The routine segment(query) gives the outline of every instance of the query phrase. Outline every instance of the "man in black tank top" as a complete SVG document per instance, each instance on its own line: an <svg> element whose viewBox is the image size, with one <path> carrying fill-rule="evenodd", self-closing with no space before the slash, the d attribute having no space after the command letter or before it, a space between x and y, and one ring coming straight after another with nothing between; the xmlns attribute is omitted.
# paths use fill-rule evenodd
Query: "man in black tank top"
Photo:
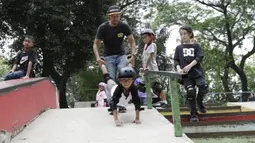
<svg viewBox="0 0 255 143"><path fill-rule="evenodd" d="M109 7L107 14L108 14L110 20L101 24L98 28L93 47L94 53L99 66L100 68L104 63L105 65L111 78L115 80L116 76L116 70L120 70L121 68L126 67L129 63L129 61L134 64L135 48L136 46L134 38L132 34L132 32L128 24L124 22L120 21L121 13L119 6L114 5ZM126 54L125 48L123 45L123 41L125 37L126 36L131 47L131 52L132 58L128 61ZM100 58L99 51L98 53L98 48L101 42L102 40L103 42L103 52L104 60Z"/></svg>

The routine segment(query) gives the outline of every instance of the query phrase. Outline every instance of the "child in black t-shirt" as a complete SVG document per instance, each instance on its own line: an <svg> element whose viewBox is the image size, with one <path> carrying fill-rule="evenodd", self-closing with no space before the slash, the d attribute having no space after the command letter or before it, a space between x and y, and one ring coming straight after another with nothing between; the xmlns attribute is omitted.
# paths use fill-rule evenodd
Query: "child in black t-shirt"
<svg viewBox="0 0 255 143"><path fill-rule="evenodd" d="M33 49L34 43L34 38L31 36L26 36L23 42L24 47L23 51L22 51L18 53L16 58L15 63L13 66L12 70L6 75L4 79L5 81L7 80L23 78L25 79L31 77L31 76L33 73L33 66L36 62L37 58L37 54L35 50Z"/></svg>
<svg viewBox="0 0 255 143"><path fill-rule="evenodd" d="M104 64L103 66L102 64L101 69L104 75L104 79L106 84L105 87L110 93L111 94L110 107L113 112L114 119L116 126L119 126L123 123L119 120L117 110L117 106L120 105L123 107L127 106L131 102L134 104L136 113L135 115L135 119L133 122L133 123L138 124L140 124L140 112L141 104L140 99L138 95L138 91L135 85L133 84L136 74L133 68L131 67L127 67L121 68L119 72L118 77L119 84L117 84L110 76Z"/></svg>
<svg viewBox="0 0 255 143"><path fill-rule="evenodd" d="M176 68L178 72L181 72L188 73L188 78L184 78L183 81L182 81L187 91L187 97L189 104L191 112L190 122L199 122L197 114L198 115L196 107L196 100L198 105L200 113L206 113L206 109L203 103L203 98L206 93L208 93L208 87L204 78L203 72L202 68L200 64L201 63L204 56L203 55L200 45L191 41L194 37L193 31L191 27L187 26L184 26L180 28L180 33L182 44L178 46L177 47L175 52L174 61L175 68ZM196 85L198 88L198 94L196 91Z"/></svg>

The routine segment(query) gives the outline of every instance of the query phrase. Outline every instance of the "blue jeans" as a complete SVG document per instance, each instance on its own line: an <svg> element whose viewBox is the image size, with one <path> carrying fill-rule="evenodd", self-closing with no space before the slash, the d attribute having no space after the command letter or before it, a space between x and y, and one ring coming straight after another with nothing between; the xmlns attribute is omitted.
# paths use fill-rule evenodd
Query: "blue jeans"
<svg viewBox="0 0 255 143"><path fill-rule="evenodd" d="M105 59L105 65L108 71L111 78L115 81L117 80L115 80L116 78L116 68L118 71L122 68L128 66L128 62L129 64L127 57L127 55L111 55L113 56L108 56L104 57Z"/></svg>
<svg viewBox="0 0 255 143"><path fill-rule="evenodd" d="M25 76L25 72L21 70L20 70L18 71L17 71L10 73L7 74L4 79L6 81L7 80L18 79Z"/></svg>

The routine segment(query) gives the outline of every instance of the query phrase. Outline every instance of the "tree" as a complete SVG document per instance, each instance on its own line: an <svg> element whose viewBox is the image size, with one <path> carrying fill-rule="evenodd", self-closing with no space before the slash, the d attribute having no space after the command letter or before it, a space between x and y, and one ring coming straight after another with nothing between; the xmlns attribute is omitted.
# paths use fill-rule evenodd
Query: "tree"
<svg viewBox="0 0 255 143"><path fill-rule="evenodd" d="M2 0L1 3L0 16L2 21L8 25L4 27L2 25L1 29L8 28L4 33L18 38L11 47L15 50L20 49L23 38L25 34L33 35L36 39L36 48L41 49L43 57L43 76L47 77L49 76L53 78L60 92L60 108L68 108L66 97L66 84L69 77L83 67L92 57L92 44L96 30L96 28L103 20L105 11L112 2L111 0L102 1L98 0L89 0L72 1L50 0L41 1L7 0Z"/></svg>
<svg viewBox="0 0 255 143"><path fill-rule="evenodd" d="M245 38L253 38L249 36L254 34L255 23L254 19L253 12L252 12L255 7L255 2L251 0L237 1L224 1L216 0L218 1L200 0L193 0L193 2L175 2L171 4L164 3L158 5L158 14L155 23L157 25L163 24L167 26L188 24L201 33L199 36L203 39L210 41L210 48L218 47L224 51L224 60L225 62L223 75L221 75L221 79L223 83L224 89L227 92L231 92L228 81L229 75L229 68L231 68L237 73L240 78L241 82L241 91L248 91L247 77L245 73L245 63L248 58L255 53L255 43L251 51L247 52L242 58L238 66L233 52L236 47L242 47L242 43ZM243 101L247 101L247 95L243 96Z"/></svg>

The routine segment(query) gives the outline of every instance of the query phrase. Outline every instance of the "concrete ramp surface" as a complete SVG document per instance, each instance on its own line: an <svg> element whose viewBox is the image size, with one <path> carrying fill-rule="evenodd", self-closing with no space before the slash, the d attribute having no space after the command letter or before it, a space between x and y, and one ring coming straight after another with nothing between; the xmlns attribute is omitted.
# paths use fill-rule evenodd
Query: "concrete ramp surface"
<svg viewBox="0 0 255 143"><path fill-rule="evenodd" d="M86 108L64 109L52 109L42 114L11 141L13 143L164 143L168 142L175 143L194 143L185 135L182 137L174 137L174 128L172 124L159 113L154 109L149 110L141 111L141 120L142 124L138 125L132 123L135 117L135 113L133 107L128 107L127 113L123 113L119 114L120 119L125 123L120 127L116 127L113 121L113 116L109 115L107 108Z"/></svg>

